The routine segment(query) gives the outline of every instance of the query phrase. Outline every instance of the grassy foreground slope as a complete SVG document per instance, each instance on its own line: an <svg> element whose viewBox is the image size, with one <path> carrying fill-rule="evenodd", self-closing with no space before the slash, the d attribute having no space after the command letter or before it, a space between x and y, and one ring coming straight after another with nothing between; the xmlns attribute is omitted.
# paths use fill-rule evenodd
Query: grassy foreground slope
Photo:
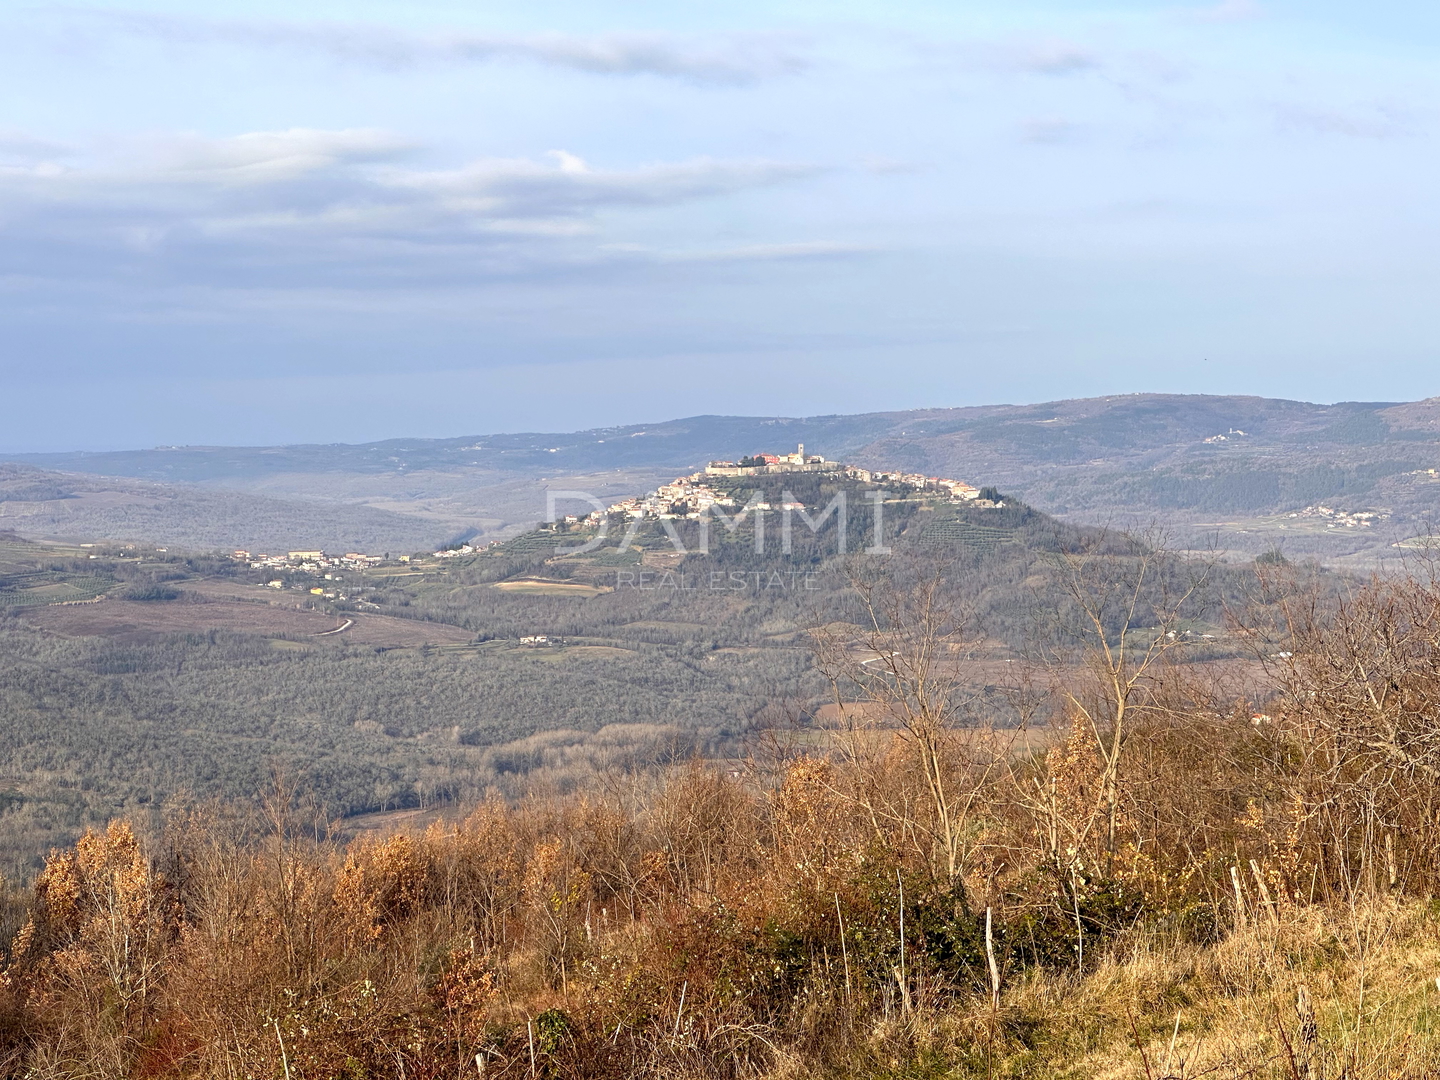
<svg viewBox="0 0 1440 1080"><path fill-rule="evenodd" d="M1425 1078L1440 1068L1434 975L1440 960L1440 920L1416 869L1389 892L1323 880L1303 837L1287 853L1228 837L1205 872L1177 851L1162 860L1185 879L1168 885L1131 863L1107 875L1077 869L1101 854L1089 845L1057 867L1033 847L1018 789L991 786L983 804L984 831L959 880L949 880L905 834L933 826L923 815L866 833L845 771L812 756L745 784L692 768L582 799L527 799L514 808L489 803L466 820L338 845L313 840L314 818L280 791L255 820L205 813L174 821L163 840L143 848L123 823L52 856L32 896L12 894L5 980L0 983L0 1066L8 1075L189 1077L446 1075L711 1078L1033 1078L1238 1077ZM1249 855L1258 869L1227 898L1224 864L1243 865ZM1054 756L1021 764L1020 785L1059 766ZM881 782L898 794L907 784L901 773Z"/></svg>

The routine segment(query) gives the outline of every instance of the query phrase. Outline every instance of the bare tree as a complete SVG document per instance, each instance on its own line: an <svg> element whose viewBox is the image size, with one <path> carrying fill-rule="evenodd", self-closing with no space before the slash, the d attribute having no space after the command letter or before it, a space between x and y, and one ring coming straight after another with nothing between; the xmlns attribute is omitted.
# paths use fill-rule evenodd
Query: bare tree
<svg viewBox="0 0 1440 1080"><path fill-rule="evenodd" d="M1164 710L1159 686L1177 652L1196 640L1183 624L1201 610L1215 558L1183 558L1168 549L1161 534L1137 535L1101 533L1081 550L1056 552L1051 560L1050 593L1040 598L1041 626L1035 642L1053 670L1063 676L1078 669L1088 676L1090 693L1080 692L1072 685L1061 688L1062 697L1089 729L1100 758L1096 805L1075 836L1076 848L1082 847L1097 827L1103 828L1108 873L1113 871L1120 814L1122 769L1126 748L1139 718Z"/></svg>
<svg viewBox="0 0 1440 1080"><path fill-rule="evenodd" d="M902 835L923 834L948 881L956 882L964 869L966 842L976 801L1003 757L974 723L980 695L970 666L982 641L971 629L968 615L940 566L903 583L860 563L850 580L859 605L859 623L820 627L813 635L819 664L831 684L845 754L869 779L859 788L877 834L885 826L898 827ZM918 801L903 784L897 797L880 779L880 769L874 758L876 735L887 730L900 734L922 779Z"/></svg>
<svg viewBox="0 0 1440 1080"><path fill-rule="evenodd" d="M1269 591L1268 623L1255 619L1245 628L1261 661L1270 669L1283 691L1276 719L1299 751L1291 781L1296 801L1304 807L1305 825L1318 839L1312 858L1345 893L1391 889L1430 869L1440 795L1440 580L1433 573L1376 579L1338 596L1325 597L1314 584L1272 578L1264 583Z"/></svg>

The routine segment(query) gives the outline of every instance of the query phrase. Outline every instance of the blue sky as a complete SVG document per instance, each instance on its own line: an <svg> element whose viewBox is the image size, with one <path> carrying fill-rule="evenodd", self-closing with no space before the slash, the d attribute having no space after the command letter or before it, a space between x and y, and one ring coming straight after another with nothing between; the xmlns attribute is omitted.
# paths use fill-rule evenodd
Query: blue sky
<svg viewBox="0 0 1440 1080"><path fill-rule="evenodd" d="M595 426L708 412L804 414L1047 399L1144 390L1260 394L1317 400L1414 398L1440 394L1437 166L1440 12L1415 3L1224 0L1214 3L639 3L311 2L210 4L137 2L128 4L0 4L0 379L11 405L0 413L0 450L341 440Z"/></svg>

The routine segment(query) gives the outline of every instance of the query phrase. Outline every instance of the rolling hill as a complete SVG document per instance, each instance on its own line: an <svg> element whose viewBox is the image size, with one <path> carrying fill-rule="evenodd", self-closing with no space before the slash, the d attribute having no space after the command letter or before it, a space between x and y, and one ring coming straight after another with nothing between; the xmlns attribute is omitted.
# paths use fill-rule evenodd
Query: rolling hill
<svg viewBox="0 0 1440 1080"><path fill-rule="evenodd" d="M178 447L99 453L12 455L8 459L46 472L13 479L39 507L21 530L75 539L83 530L120 528L113 516L78 517L42 497L50 487L77 483L50 475L56 472L123 478L190 493L194 514L214 515L200 492L235 492L266 499L269 511L321 502L329 515L360 515L375 535L429 537L504 537L520 531L543 514L545 487L586 490L602 500L638 492L707 461L803 443L813 452L871 467L898 468L998 485L1050 513L1087 522L1161 522L1194 541L1218 533L1221 546L1253 551L1278 542L1294 553L1363 561L1426 529L1440 486L1440 398L1410 403L1348 402L1329 405L1241 396L1136 394L1041 403L800 418L706 416L569 433L526 433L282 447ZM171 517L141 522L157 542L210 535L211 530L186 527L185 499L176 494Z"/></svg>

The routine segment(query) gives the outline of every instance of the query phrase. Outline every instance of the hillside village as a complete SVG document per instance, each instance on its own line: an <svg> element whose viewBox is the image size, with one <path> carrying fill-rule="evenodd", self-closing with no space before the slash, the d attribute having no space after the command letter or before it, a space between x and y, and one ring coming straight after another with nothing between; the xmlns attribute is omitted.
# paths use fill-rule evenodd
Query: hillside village
<svg viewBox="0 0 1440 1080"><path fill-rule="evenodd" d="M592 525L612 516L663 519L683 518L697 519L712 507L732 507L738 504L732 496L711 486L714 479L794 473L822 473L865 484L892 484L981 507L996 506L1001 503L980 499L981 489L964 481L897 471L873 471L806 453L802 442L794 453L780 454L760 453L734 461L712 461L700 472L680 477L644 495L623 500L588 515L584 520ZM799 510L805 508L799 503L752 502L747 506L753 510ZM583 520L576 515L562 519L570 525Z"/></svg>
<svg viewBox="0 0 1440 1080"><path fill-rule="evenodd" d="M680 477L645 494L628 498L585 516L567 515L558 520L567 525L597 525L606 518L619 517L634 519L698 519L712 507L739 507L737 500L725 490L718 490L714 482L745 477L765 477L788 474L819 474L863 484L888 485L901 490L983 508L1004 506L1002 501L981 498L982 489L962 480L898 471L875 471L806 453L802 442L793 453L777 454L762 452L733 461L719 460L709 462L703 471ZM387 556L352 553L332 555L320 550L289 551L284 554L254 554L246 550L235 550L230 558L253 569L272 569L339 580L337 571L369 569L389 560ZM457 543L433 552L435 559L454 559L503 546L504 541L493 540L485 544ZM750 511L804 511L804 503L790 501L775 503L753 500L744 505ZM410 563L411 555L399 555L396 561ZM278 579L268 584L280 588L283 583Z"/></svg>
<svg viewBox="0 0 1440 1080"><path fill-rule="evenodd" d="M359 571L378 566L387 561L388 556L352 552L341 555L330 555L322 550L301 550L287 551L284 555L254 554L247 550L237 549L231 553L230 558L253 569L264 569L314 577L319 577L338 584L329 587L290 583L291 587L307 591L312 595L330 600L347 600L348 596L337 591L339 582L344 580L340 571ZM276 578L265 583L269 588L284 589L287 585L286 578ZM401 555L399 561L408 562L411 556Z"/></svg>
<svg viewBox="0 0 1440 1080"><path fill-rule="evenodd" d="M1301 510L1292 512L1285 516L1290 519L1319 519L1327 529L1344 528L1371 528L1376 522L1386 520L1390 515L1383 511L1345 511L1321 504L1308 506Z"/></svg>
<svg viewBox="0 0 1440 1080"><path fill-rule="evenodd" d="M382 564L387 556L358 553L347 553L343 555L329 555L322 550L304 550L290 551L283 555L255 554L245 550L236 550L230 555L234 561L243 562L253 569L285 569L316 573L326 570L337 570L344 569L357 570ZM408 561L409 556L402 556L400 561Z"/></svg>

